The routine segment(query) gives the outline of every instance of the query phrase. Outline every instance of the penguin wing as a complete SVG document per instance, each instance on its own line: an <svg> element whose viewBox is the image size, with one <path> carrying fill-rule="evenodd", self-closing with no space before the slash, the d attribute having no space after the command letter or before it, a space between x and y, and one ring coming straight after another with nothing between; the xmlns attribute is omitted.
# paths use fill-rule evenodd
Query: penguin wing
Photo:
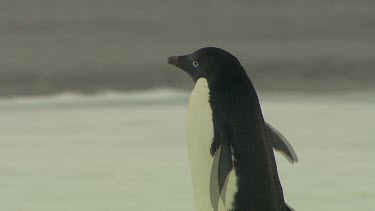
<svg viewBox="0 0 375 211"><path fill-rule="evenodd" d="M218 151L214 156L214 158L211 171L210 182L210 198L212 207L214 211L218 211L218 206L220 198L220 193L218 185L218 174L217 174L219 166L219 156L220 151Z"/></svg>
<svg viewBox="0 0 375 211"><path fill-rule="evenodd" d="M229 140L226 140L227 136L220 130L220 141L221 143L220 148L215 155L211 171L210 186L210 191L211 203L214 209L217 210L218 203L220 198L221 198L225 206L225 200L226 190L228 179L229 174L233 168L232 153L231 148L229 144Z"/></svg>
<svg viewBox="0 0 375 211"><path fill-rule="evenodd" d="M222 143L221 147L219 160L218 175L218 180L219 190L222 200L225 206L226 186L228 179L229 174L233 168L232 154L230 145L227 143Z"/></svg>
<svg viewBox="0 0 375 211"><path fill-rule="evenodd" d="M269 136L272 147L277 151L284 155L284 156L291 164L298 162L298 158L293 148L286 138L277 130L268 123L266 121L266 129Z"/></svg>

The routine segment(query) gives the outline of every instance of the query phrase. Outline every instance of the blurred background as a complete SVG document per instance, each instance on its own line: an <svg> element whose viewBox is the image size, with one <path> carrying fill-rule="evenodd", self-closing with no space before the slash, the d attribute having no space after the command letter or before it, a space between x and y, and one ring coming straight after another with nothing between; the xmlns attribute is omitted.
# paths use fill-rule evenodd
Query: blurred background
<svg viewBox="0 0 375 211"><path fill-rule="evenodd" d="M72 0L50 0L46 1L26 0L0 0L0 209L9 211L32 210L193 210L193 202L185 142L185 123L189 92L193 86L191 79L184 73L166 63L168 56L187 54L207 45L225 49L238 57L256 86L266 120L281 131L292 143L300 159L299 163L292 165L276 153L280 175L286 200L295 210L372 210L375 205L374 130L375 126L375 2L371 0L239 1L234 2L165 0L159 1L108 0L104 1Z"/></svg>
<svg viewBox="0 0 375 211"><path fill-rule="evenodd" d="M373 88L375 57L375 23L374 2L370 0L348 1L242 1L234 3L211 1L115 1L58 0L42 1L27 0L9 1L2 0L0 11L1 18L0 95L7 96L69 92L95 92L103 90L114 90L125 91L160 87L191 88L191 80L178 71L172 71L165 63L167 56L185 54L206 46L215 46L223 48L236 55L250 73L258 88L272 92L279 91L290 91L299 92L316 91L320 92L360 90Z"/></svg>

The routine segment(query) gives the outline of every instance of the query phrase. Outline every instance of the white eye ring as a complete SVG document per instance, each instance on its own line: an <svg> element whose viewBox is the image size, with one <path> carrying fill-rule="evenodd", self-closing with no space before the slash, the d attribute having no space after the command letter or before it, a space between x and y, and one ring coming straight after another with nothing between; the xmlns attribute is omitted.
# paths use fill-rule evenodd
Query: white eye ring
<svg viewBox="0 0 375 211"><path fill-rule="evenodd" d="M198 67L199 63L197 61L193 61L192 63L193 67Z"/></svg>

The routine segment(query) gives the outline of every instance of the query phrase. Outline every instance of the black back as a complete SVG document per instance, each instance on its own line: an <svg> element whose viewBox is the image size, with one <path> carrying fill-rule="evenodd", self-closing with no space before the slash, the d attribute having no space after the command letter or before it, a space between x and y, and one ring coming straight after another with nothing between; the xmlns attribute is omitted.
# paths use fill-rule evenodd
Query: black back
<svg viewBox="0 0 375 211"><path fill-rule="evenodd" d="M282 188L278 176L276 164L271 144L269 143L263 118L258 98L254 87L241 64L235 57L225 52L221 52L217 49L206 49L207 53L212 55L210 61L220 63L210 68L218 68L214 72L208 75L208 83L210 90L210 104L213 111L213 117L214 125L218 126L220 131L225 134L227 140L232 149L234 160L234 167L237 178L238 191L235 196L234 210L242 211L249 210L257 210L261 211L272 210L284 210L285 206Z"/></svg>
<svg viewBox="0 0 375 211"><path fill-rule="evenodd" d="M234 210L251 210L250 208L257 210L284 210L284 203L282 189L279 180L274 155L265 130L264 122L256 93L249 79L242 82L233 84L228 83L226 87L220 87L218 90L216 86L210 87L210 102L213 112L213 121L227 134L229 143L232 149L234 160L234 167L238 181L237 180L238 191L235 198Z"/></svg>

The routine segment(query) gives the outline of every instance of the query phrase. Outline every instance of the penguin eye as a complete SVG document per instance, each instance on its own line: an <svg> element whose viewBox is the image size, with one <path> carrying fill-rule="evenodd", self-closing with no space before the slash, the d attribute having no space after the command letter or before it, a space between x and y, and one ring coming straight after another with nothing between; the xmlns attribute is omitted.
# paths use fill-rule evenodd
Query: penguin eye
<svg viewBox="0 0 375 211"><path fill-rule="evenodd" d="M192 64L194 68L195 66L195 68L199 66L199 63L197 61L193 61Z"/></svg>

